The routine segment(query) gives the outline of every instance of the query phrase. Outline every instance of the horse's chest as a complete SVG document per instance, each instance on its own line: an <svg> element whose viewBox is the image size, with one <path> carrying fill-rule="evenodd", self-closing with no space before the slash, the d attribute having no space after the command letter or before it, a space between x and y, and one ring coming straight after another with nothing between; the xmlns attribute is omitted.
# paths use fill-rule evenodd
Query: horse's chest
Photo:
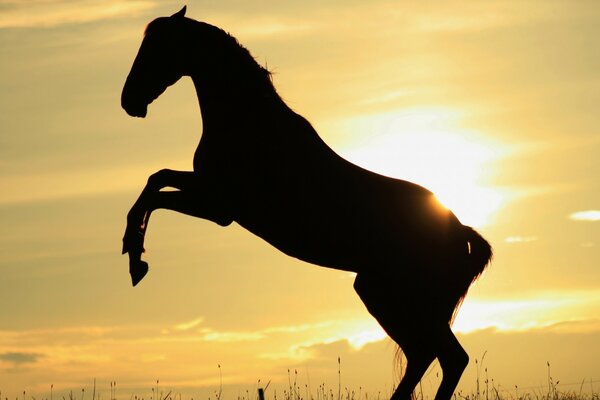
<svg viewBox="0 0 600 400"><path fill-rule="evenodd" d="M223 149L221 145L212 142L212 141L202 139L195 152L193 160L193 168L195 172L204 176L208 176L215 177L219 179L227 178L228 174L235 168L233 159L231 153Z"/></svg>

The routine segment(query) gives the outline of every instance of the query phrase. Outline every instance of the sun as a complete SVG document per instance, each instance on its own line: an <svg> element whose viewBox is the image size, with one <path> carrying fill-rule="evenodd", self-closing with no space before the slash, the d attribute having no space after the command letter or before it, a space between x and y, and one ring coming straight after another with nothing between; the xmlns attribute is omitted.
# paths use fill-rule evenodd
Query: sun
<svg viewBox="0 0 600 400"><path fill-rule="evenodd" d="M420 184L432 191L443 205L453 211L464 224L476 227L481 227L491 222L493 216L503 205L505 197L502 191L487 184L493 172L493 163L504 154L504 147L487 139L483 135L461 129L457 124L461 114L450 109L430 108L417 108L398 112L378 114L346 120L342 129L349 131L352 138L344 142L342 155L351 161L365 168L386 175Z"/></svg>

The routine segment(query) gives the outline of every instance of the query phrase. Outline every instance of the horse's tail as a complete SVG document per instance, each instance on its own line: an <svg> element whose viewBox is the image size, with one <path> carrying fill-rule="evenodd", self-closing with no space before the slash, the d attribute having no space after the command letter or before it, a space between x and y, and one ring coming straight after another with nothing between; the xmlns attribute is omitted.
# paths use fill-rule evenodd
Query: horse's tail
<svg viewBox="0 0 600 400"><path fill-rule="evenodd" d="M491 245L476 231L472 227L464 226L465 237L468 243L469 252L468 261L468 268L470 268L472 276L471 283L473 283L484 271L489 264L493 257L493 253Z"/></svg>
<svg viewBox="0 0 600 400"><path fill-rule="evenodd" d="M463 226L463 239L467 242L468 252L460 267L464 269L464 274L460 287L456 304L453 311L451 321L453 321L472 283L482 274L493 258L493 253L491 245L474 229L468 226Z"/></svg>

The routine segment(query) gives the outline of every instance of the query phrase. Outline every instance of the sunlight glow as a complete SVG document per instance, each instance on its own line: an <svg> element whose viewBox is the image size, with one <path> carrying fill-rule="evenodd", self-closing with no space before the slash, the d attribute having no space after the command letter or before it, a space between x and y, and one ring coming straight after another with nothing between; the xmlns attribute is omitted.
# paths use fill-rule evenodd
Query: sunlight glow
<svg viewBox="0 0 600 400"><path fill-rule="evenodd" d="M506 148L479 135L462 129L457 125L461 114L450 109L434 108L417 108L396 112L372 115L353 118L346 121L342 129L356 134L351 136L369 139L350 141L345 143L347 151L342 154L353 162L376 172L417 183L433 191L442 204L450 209L466 224L478 227L490 222L491 217L505 202L506 193L486 185L491 175L493 162L506 153Z"/></svg>

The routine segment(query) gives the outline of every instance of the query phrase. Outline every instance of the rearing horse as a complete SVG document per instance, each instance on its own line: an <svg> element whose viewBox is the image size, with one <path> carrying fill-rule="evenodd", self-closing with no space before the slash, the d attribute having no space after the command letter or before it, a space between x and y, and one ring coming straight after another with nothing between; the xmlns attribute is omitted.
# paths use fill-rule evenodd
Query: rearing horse
<svg viewBox="0 0 600 400"><path fill-rule="evenodd" d="M130 272L134 286L147 274L148 264L141 260L144 238L151 212L158 209L168 209L212 221L224 227L235 222L287 254L313 264L357 273L354 287L369 311L404 352L408 368L391 399L408 400L428 367L437 357L444 372L435 400L449 400L468 362L468 356L451 331L451 321L470 285L483 271L493 256L490 245L472 228L462 225L452 212L440 206L431 192L416 184L379 175L352 164L339 156L323 142L309 122L288 107L274 89L269 72L257 64L248 51L222 29L185 17L185 7L174 15L153 20L149 25L122 92L122 106L130 116L145 117L148 105L182 76L190 76L198 93L204 132L194 157L193 171L162 170L150 176L146 186L128 214L122 253L129 253ZM160 191L168 186L176 191Z"/></svg>

